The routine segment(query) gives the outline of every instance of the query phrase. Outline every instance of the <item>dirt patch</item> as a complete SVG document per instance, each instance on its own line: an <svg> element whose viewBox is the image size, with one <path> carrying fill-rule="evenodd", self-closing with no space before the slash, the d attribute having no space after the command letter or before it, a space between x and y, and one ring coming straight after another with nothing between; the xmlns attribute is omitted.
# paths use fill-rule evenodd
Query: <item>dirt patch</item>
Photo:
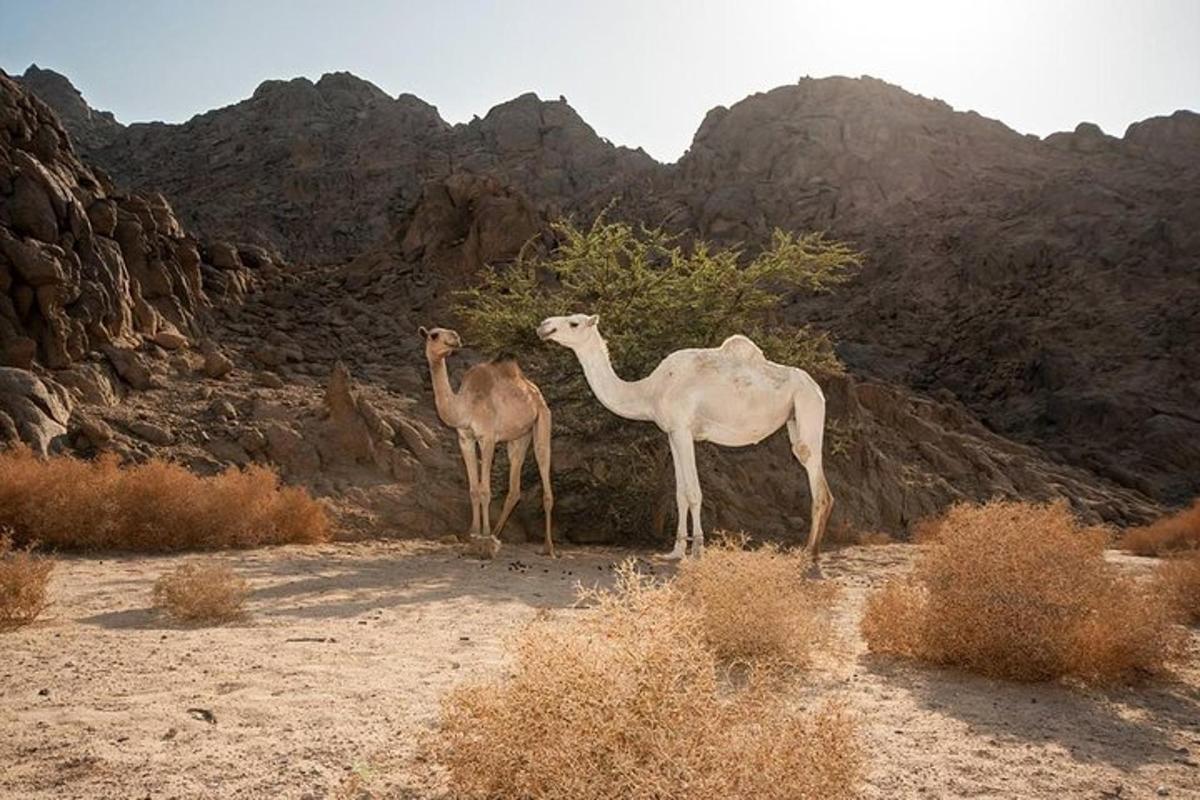
<svg viewBox="0 0 1200 800"><path fill-rule="evenodd" d="M42 622L0 638L6 656L0 669L0 795L26 798L229 797L330 798L352 784L376 797L446 797L438 769L415 758L417 740L434 722L441 694L467 676L493 675L504 666L504 636L543 608L564 615L590 612L572 609L574 583L610 580L612 564L632 553L616 549L572 548L554 562L537 554L535 546L507 546L493 563L462 559L448 546L415 542L375 542L218 553L250 581L249 618L233 626L201 629L175 626L150 611L150 591L156 576L195 557L64 558L51 586L55 604ZM1134 690L1086 692L1058 685L1016 685L869 656L856 631L865 592L910 565L912 545L891 545L833 551L823 564L824 575L843 589L836 619L846 645L816 663L812 685L794 698L806 707L841 698L858 717L869 763L863 797L1149 797L1163 786L1173 798L1200 797L1200 637L1193 628L1190 666L1174 680ZM1120 554L1113 558L1124 567L1148 576L1154 561ZM665 575L672 568L642 552L646 565Z"/></svg>

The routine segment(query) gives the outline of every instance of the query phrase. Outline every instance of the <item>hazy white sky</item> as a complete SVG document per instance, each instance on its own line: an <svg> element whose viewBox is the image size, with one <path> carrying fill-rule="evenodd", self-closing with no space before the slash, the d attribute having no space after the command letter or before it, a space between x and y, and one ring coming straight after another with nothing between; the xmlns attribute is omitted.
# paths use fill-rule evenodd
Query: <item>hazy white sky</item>
<svg viewBox="0 0 1200 800"><path fill-rule="evenodd" d="M393 94L409 91L434 104L448 121L461 122L525 91L567 99L601 135L668 161L679 158L707 110L807 75L871 75L1040 135L1071 128L1086 119L1119 136L1130 122L1182 108L1200 109L1200 3L1196 0L1006 0L834 2L823 0L763 0L663 2L644 0L489 2L342 0L226 0L134 2L130 0L0 0L0 68L18 74L31 62L66 73L95 107L112 110L121 121L177 120L248 97L262 80L348 69Z"/></svg>

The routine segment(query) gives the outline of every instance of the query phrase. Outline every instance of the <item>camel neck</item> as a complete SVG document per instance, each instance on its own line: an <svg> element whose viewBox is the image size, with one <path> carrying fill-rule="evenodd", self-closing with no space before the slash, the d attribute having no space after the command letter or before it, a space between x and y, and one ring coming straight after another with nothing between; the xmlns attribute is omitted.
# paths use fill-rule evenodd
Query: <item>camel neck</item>
<svg viewBox="0 0 1200 800"><path fill-rule="evenodd" d="M606 343L597 332L594 338L576 351L587 381L597 399L612 412L623 418L648 421L653 419L643 388L644 381L627 382L621 379L613 368Z"/></svg>
<svg viewBox="0 0 1200 800"><path fill-rule="evenodd" d="M457 397L450 384L445 356L428 356L427 358L430 368L436 409L441 420L446 424L452 427L457 427Z"/></svg>

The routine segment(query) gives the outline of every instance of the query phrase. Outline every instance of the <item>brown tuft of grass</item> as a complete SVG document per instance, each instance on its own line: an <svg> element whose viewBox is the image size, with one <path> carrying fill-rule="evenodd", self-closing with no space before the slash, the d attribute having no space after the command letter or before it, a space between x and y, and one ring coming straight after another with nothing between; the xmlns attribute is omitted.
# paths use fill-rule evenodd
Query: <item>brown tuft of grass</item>
<svg viewBox="0 0 1200 800"><path fill-rule="evenodd" d="M153 605L174 619L182 622L221 623L237 620L245 616L244 605L249 590L246 581L239 577L229 565L215 561L204 561L183 565L161 576L155 583L152 593Z"/></svg>
<svg viewBox="0 0 1200 800"><path fill-rule="evenodd" d="M6 532L0 531L0 631L8 630L31 623L44 611L48 604L48 584L55 565L54 559L35 554L30 546L20 549L14 548L11 537Z"/></svg>
<svg viewBox="0 0 1200 800"><path fill-rule="evenodd" d="M433 754L446 769L456 796L475 798L549 798L579 800L630 798L824 798L831 800L854 797L863 759L849 717L835 705L811 713L797 712L772 691L769 671L750 670L744 686L726 684L716 651L709 646L703 612L682 598L677 587L644 579L627 563L619 572L616 590L590 594L597 608L566 623L546 616L533 621L514 641L513 663L507 677L464 685L451 692L443 703L440 728L431 741Z"/></svg>
<svg viewBox="0 0 1200 800"><path fill-rule="evenodd" d="M828 645L832 637L831 610L837 595L835 584L805 578L812 561L801 551L784 551L769 543L755 549L748 549L745 534L721 536L705 550L703 558L688 560L680 565L675 586L682 601L701 610L705 640L723 662L767 662L801 668L809 665L814 649Z"/></svg>
<svg viewBox="0 0 1200 800"><path fill-rule="evenodd" d="M927 526L913 576L889 582L869 596L861 627L870 650L959 667L988 676L1027 681L1072 677L1094 684L1134 679L1162 671L1180 651L1182 640L1166 601L1104 560L1107 530L1080 527L1064 503L1040 505L999 501L980 505L959 504L932 525Z"/></svg>
<svg viewBox="0 0 1200 800"><path fill-rule="evenodd" d="M1200 550L1200 499L1196 499L1190 507L1162 517L1147 525L1127 530L1121 540L1122 548L1140 556L1159 556L1167 553L1191 550Z"/></svg>
<svg viewBox="0 0 1200 800"><path fill-rule="evenodd" d="M1200 551L1175 555L1166 560L1157 568L1156 575L1157 589L1167 601L1181 621L1193 624L1200 623Z"/></svg>
<svg viewBox="0 0 1200 800"><path fill-rule="evenodd" d="M229 470L213 477L200 477L178 465L155 459L139 465L121 466L111 454L92 462L65 457L40 458L24 446L0 452L0 526L10 527L17 542L37 541L58 549L125 549L147 551L166 551L328 541L331 529L327 511L302 488L281 486L275 471L263 466Z"/></svg>

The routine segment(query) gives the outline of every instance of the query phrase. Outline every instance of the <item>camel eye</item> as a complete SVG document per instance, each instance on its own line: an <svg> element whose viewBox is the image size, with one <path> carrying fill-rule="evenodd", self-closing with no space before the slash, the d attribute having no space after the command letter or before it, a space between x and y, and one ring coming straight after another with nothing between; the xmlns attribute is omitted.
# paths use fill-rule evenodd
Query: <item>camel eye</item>
<svg viewBox="0 0 1200 800"><path fill-rule="evenodd" d="M576 322L571 322L570 325L572 328L576 328L578 327L578 323Z"/></svg>
<svg viewBox="0 0 1200 800"><path fill-rule="evenodd" d="M430 334L430 338L433 340L437 340L439 336L439 332L433 332L435 333Z"/></svg>

